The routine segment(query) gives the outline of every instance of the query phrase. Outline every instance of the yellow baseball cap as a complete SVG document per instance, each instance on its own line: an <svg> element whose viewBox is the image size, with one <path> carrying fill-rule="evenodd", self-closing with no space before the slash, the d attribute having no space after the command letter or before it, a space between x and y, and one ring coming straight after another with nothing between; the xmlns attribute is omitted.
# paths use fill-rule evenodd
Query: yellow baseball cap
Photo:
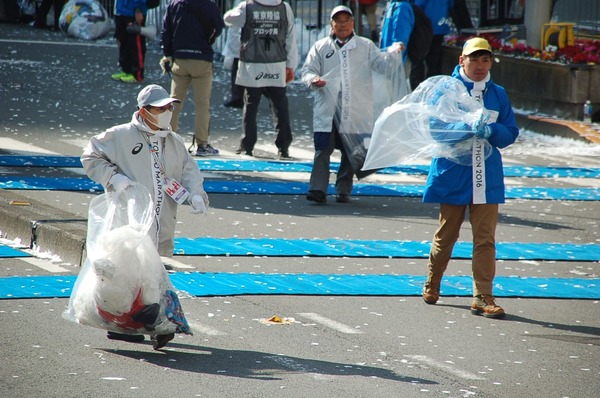
<svg viewBox="0 0 600 398"><path fill-rule="evenodd" d="M466 41L463 46L462 55L469 55L477 51L486 51L492 53L492 49L488 41L480 37L476 37Z"/></svg>

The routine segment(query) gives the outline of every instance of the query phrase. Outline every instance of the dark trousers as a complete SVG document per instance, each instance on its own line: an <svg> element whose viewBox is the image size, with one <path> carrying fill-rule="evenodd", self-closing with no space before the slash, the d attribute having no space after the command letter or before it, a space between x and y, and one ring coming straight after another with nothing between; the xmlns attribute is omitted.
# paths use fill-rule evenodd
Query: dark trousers
<svg viewBox="0 0 600 398"><path fill-rule="evenodd" d="M41 28L47 26L47 16L52 6L53 7L54 13L54 28L59 30L59 18L63 7L65 3L63 0L43 0L39 8L36 12L35 21L34 25Z"/></svg>
<svg viewBox="0 0 600 398"><path fill-rule="evenodd" d="M315 132L313 136L315 148L315 154L309 182L309 191L319 191L327 193L330 179L330 158L335 148L341 151L341 160L336 179L335 188L336 194L342 194L351 195L353 186L354 171L349 159L348 155L341 140L338 130L334 123L333 127L331 132Z"/></svg>
<svg viewBox="0 0 600 398"><path fill-rule="evenodd" d="M261 98L263 94L267 96L270 101L273 119L275 125L276 135L275 146L282 151L287 151L293 139L291 130L288 105L288 99L286 93L286 87L245 87L242 129L241 148L248 152L252 151L257 141L257 126L256 119Z"/></svg>
<svg viewBox="0 0 600 398"><path fill-rule="evenodd" d="M410 79L411 87L413 90L422 82L427 78L433 76L442 75L442 46L444 35L434 35L427 55L424 60L418 63L413 62L410 74Z"/></svg>
<svg viewBox="0 0 600 398"><path fill-rule="evenodd" d="M146 48L146 40L144 35L128 33L126 29L128 25L135 22L135 18L131 17L115 15L115 37L118 43L119 49L119 65L124 72L135 76L138 81L142 81L144 77L144 72Z"/></svg>

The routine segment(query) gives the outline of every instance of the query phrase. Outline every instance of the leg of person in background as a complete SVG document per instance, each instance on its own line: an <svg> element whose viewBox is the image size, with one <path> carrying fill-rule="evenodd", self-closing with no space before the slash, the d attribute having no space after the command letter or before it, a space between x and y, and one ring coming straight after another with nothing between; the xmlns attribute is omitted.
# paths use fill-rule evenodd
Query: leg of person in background
<svg viewBox="0 0 600 398"><path fill-rule="evenodd" d="M47 29L49 28L47 24L47 17L50 9L53 3L53 0L42 0L41 6L37 9L33 26L34 28Z"/></svg>
<svg viewBox="0 0 600 398"><path fill-rule="evenodd" d="M412 90L416 89L419 84L424 81L427 73L426 68L425 59L417 63L413 63L410 72L410 82Z"/></svg>
<svg viewBox="0 0 600 398"><path fill-rule="evenodd" d="M171 97L175 98L181 101L180 103L174 103L174 109L170 124L173 131L179 132L179 127L178 129L180 115L183 108L192 79L191 73L187 68L189 65L186 60L174 59L171 69L171 78L172 76L170 93Z"/></svg>
<svg viewBox="0 0 600 398"><path fill-rule="evenodd" d="M336 202L341 203L346 203L350 201L350 196L352 191L353 183L354 171L347 153L339 135L338 129L334 125L333 135L336 142L336 147L340 149L341 153L341 160L336 179L335 189L336 191Z"/></svg>
<svg viewBox="0 0 600 398"><path fill-rule="evenodd" d="M231 75L231 96L229 100L224 103L224 107L243 108L243 103L244 87L236 84L236 78L239 65L239 58L234 58L232 66Z"/></svg>
<svg viewBox="0 0 600 398"><path fill-rule="evenodd" d="M313 136L315 152L309 183L309 191L306 197L307 201L313 201L320 204L324 204L327 202L326 197L329 185L330 173L330 158L335 148L335 136L333 132L315 132Z"/></svg>
<svg viewBox="0 0 600 398"><path fill-rule="evenodd" d="M271 105L273 119L277 135L276 136L275 144L278 149L278 155L280 159L290 159L289 148L293 140L290 121L287 95L286 91L286 87L267 87L264 91L266 93Z"/></svg>
<svg viewBox="0 0 600 398"><path fill-rule="evenodd" d="M257 126L256 119L259 106L263 91L263 87L246 87L244 94L244 103L242 121L242 136L240 141L240 145L236 151L237 154L245 154L253 157L253 152L252 152L257 140Z"/></svg>
<svg viewBox="0 0 600 398"><path fill-rule="evenodd" d="M210 110L210 100L212 89L212 84L213 66L212 62L201 60L187 60L194 64L192 68L192 89L194 97L195 107L195 128L194 133L197 146L196 156L214 156L219 155L219 151L213 147L209 142Z"/></svg>
<svg viewBox="0 0 600 398"><path fill-rule="evenodd" d="M121 78L121 81L128 83L142 83L144 79L145 60L146 48L146 40L145 36L138 34L130 34L132 42L131 43L133 50L131 56L132 74L135 80L129 79L127 77Z"/></svg>
<svg viewBox="0 0 600 398"><path fill-rule="evenodd" d="M428 78L433 76L442 75L442 46L444 35L434 35L429 51L425 59L427 70L426 77Z"/></svg>
<svg viewBox="0 0 600 398"><path fill-rule="evenodd" d="M64 4L65 4L63 0L53 0L54 20L54 29L59 30L60 30L59 23L60 15L62 11Z"/></svg>
<svg viewBox="0 0 600 398"><path fill-rule="evenodd" d="M112 74L111 77L113 80L120 81L120 79L130 73L130 71L125 71L125 59L124 52L126 48L123 43L125 38L127 34L126 29L127 25L133 20L130 18L118 15L114 15L115 23L115 29L114 36L117 43L118 49L118 63L121 70L120 72Z"/></svg>

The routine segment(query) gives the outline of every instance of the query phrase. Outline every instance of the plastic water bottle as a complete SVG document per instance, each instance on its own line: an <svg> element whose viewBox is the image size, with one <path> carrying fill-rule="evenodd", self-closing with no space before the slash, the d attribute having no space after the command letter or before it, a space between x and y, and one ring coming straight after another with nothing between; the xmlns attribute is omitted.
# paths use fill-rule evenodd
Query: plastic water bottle
<svg viewBox="0 0 600 398"><path fill-rule="evenodd" d="M591 123L592 121L592 105L590 100L587 100L584 105L583 112L583 118L584 122Z"/></svg>

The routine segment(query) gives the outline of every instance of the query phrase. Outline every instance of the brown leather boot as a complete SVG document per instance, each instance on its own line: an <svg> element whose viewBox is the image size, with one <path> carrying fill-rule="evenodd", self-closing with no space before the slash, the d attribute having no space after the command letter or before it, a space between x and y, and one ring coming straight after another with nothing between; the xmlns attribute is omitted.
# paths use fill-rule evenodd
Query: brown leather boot
<svg viewBox="0 0 600 398"><path fill-rule="evenodd" d="M435 304L439 300L440 292L440 287L443 274L436 274L430 271L428 275L428 278L424 285L423 291L422 295L424 300L427 304Z"/></svg>
<svg viewBox="0 0 600 398"><path fill-rule="evenodd" d="M493 295L482 294L474 297L471 307L471 313L475 315L481 315L488 318L501 319L506 316L505 312L502 307L496 305Z"/></svg>

